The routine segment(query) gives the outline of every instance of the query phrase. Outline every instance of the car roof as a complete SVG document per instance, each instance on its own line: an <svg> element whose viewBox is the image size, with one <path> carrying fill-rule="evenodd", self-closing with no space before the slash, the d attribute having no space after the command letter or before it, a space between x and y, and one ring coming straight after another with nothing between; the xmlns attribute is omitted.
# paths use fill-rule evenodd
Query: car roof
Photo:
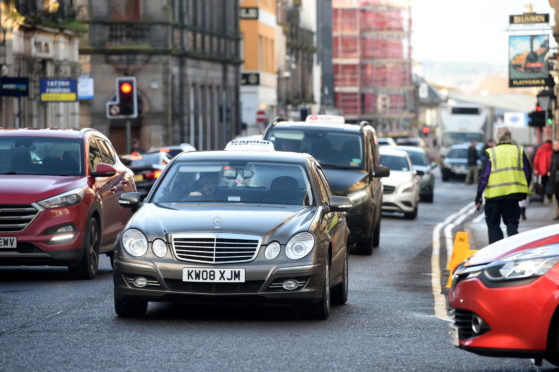
<svg viewBox="0 0 559 372"><path fill-rule="evenodd" d="M344 131L348 131L352 132L359 133L361 129L361 126L356 124L347 124L325 123L311 123L299 121L290 122L284 121L285 122L280 122L269 128L268 130L272 130L276 128L280 128L282 129L286 128L295 129L312 129L323 130Z"/></svg>
<svg viewBox="0 0 559 372"><path fill-rule="evenodd" d="M399 147L389 146L384 146L379 148L380 154L383 155L391 155L395 156L408 157L408 156L407 152L402 149L397 148Z"/></svg>
<svg viewBox="0 0 559 372"><path fill-rule="evenodd" d="M45 129L33 128L18 128L16 129L0 129L0 136L5 137L17 136L26 137L39 137L62 138L74 138L78 139L82 138L89 132L94 132L98 137L107 138L95 129L87 128L79 130L71 129L67 129L49 128Z"/></svg>
<svg viewBox="0 0 559 372"><path fill-rule="evenodd" d="M306 153L289 152L281 151L199 151L197 152L190 152L182 153L177 156L175 161L181 162L185 161L224 160L245 160L268 161L277 161L300 164L305 164L313 157Z"/></svg>

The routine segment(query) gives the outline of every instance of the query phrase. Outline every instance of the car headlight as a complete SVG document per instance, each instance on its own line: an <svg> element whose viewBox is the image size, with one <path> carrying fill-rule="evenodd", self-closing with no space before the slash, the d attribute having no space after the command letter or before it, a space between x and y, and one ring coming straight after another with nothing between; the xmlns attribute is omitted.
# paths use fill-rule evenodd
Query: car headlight
<svg viewBox="0 0 559 372"><path fill-rule="evenodd" d="M152 244L152 250L155 256L162 258L166 256L168 250L167 245L164 241L160 239L156 239Z"/></svg>
<svg viewBox="0 0 559 372"><path fill-rule="evenodd" d="M125 231L122 237L122 244L126 252L131 255L135 257L139 257L144 255L147 251L148 247L148 243L146 238L142 232L136 229L130 229Z"/></svg>
<svg viewBox="0 0 559 372"><path fill-rule="evenodd" d="M346 196L352 201L352 205L356 205L361 203L367 200L367 189L363 189L349 194Z"/></svg>
<svg viewBox="0 0 559 372"><path fill-rule="evenodd" d="M398 187L398 193L405 193L412 192L414 184L412 183L407 183Z"/></svg>
<svg viewBox="0 0 559 372"><path fill-rule="evenodd" d="M265 257L270 260L275 259L279 254L281 250L281 245L277 242L275 241L267 245L265 252Z"/></svg>
<svg viewBox="0 0 559 372"><path fill-rule="evenodd" d="M559 262L559 244L531 249L526 250L506 257L502 260L491 265L484 270L484 274L486 278L492 281L500 281L524 279L534 277L545 275L549 270Z"/></svg>
<svg viewBox="0 0 559 372"><path fill-rule="evenodd" d="M62 194L37 202L40 205L44 208L50 209L69 206L74 205L80 203L83 198L84 194L84 189L84 188L71 190Z"/></svg>
<svg viewBox="0 0 559 372"><path fill-rule="evenodd" d="M286 253L287 257L294 260L303 258L310 253L314 246L314 237L311 233L307 232L301 232L292 237L288 242L286 248Z"/></svg>

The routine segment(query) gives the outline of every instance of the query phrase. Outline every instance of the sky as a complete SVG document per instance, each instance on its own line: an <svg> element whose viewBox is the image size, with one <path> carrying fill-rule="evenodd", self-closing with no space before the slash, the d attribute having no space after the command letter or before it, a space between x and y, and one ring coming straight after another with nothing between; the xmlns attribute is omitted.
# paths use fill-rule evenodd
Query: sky
<svg viewBox="0 0 559 372"><path fill-rule="evenodd" d="M421 61L453 61L475 63L486 63L506 65L508 57L508 36L514 34L506 31L509 27L508 18L509 14L521 14L527 11L524 5L533 4L535 13L549 13L553 24L554 11L550 6L548 0L412 0L412 55L414 60ZM550 29L551 47L555 46ZM538 25L538 29L546 25ZM543 33L538 30L534 34Z"/></svg>

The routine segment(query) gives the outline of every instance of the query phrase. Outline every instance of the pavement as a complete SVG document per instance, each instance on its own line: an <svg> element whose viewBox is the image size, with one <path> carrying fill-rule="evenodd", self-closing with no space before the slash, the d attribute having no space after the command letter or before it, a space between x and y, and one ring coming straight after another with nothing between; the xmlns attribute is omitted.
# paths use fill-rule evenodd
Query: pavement
<svg viewBox="0 0 559 372"><path fill-rule="evenodd" d="M556 212L555 204L551 201L545 200L543 203L538 201L530 201L526 209L526 220L520 219L519 229L519 233L531 230L549 225L559 223L559 221L555 220ZM488 237L487 228L482 207L464 226L465 231L469 232L470 249L480 249L488 245ZM506 229L504 224L501 224L501 228L506 236Z"/></svg>

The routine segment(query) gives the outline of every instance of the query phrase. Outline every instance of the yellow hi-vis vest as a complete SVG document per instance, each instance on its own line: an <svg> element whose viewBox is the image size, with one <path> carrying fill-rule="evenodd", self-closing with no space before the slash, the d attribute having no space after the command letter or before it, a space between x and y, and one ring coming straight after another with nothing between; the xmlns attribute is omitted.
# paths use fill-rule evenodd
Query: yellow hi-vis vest
<svg viewBox="0 0 559 372"><path fill-rule="evenodd" d="M518 193L529 194L529 189L523 167L523 148L512 144L501 144L501 145L487 149L488 156L491 162L491 172L485 190L485 198L493 198Z"/></svg>

